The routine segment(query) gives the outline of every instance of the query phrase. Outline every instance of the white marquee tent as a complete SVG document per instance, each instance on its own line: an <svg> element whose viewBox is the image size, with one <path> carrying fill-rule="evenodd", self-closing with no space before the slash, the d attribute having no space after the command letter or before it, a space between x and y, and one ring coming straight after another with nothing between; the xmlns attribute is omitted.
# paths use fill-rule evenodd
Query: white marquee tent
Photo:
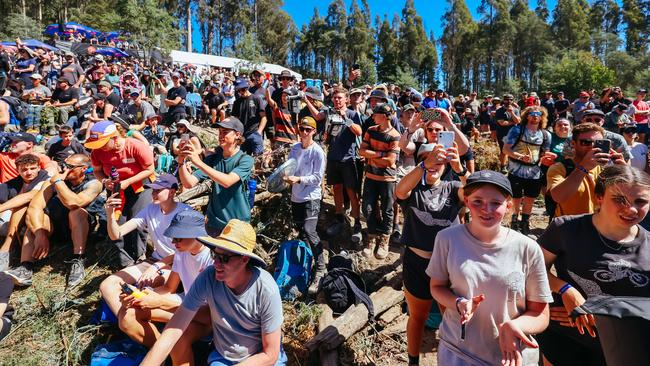
<svg viewBox="0 0 650 366"><path fill-rule="evenodd" d="M275 75L280 74L281 71L286 70L290 71L293 76L300 80L302 79L302 75L282 66L274 64L264 63L260 65L256 65L246 60L235 58L203 54L172 50L170 56L174 63L185 64L192 64L198 67L203 66L211 66L231 68L236 70L242 68L250 68L259 66L264 71Z"/></svg>

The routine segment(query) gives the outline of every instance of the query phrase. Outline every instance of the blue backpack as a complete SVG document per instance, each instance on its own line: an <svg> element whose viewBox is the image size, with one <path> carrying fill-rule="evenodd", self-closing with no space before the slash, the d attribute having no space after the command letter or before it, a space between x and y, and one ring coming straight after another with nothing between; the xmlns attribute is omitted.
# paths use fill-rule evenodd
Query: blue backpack
<svg viewBox="0 0 650 366"><path fill-rule="evenodd" d="M309 285L313 258L313 254L311 248L305 242L296 240L290 240L282 243L279 250L274 277L279 288L281 296L283 300L293 300L301 294L306 292Z"/></svg>
<svg viewBox="0 0 650 366"><path fill-rule="evenodd" d="M122 340L106 344L102 344L97 346L91 356L90 366L135 366L140 364L146 355L148 350L143 346L127 338L127 339Z"/></svg>

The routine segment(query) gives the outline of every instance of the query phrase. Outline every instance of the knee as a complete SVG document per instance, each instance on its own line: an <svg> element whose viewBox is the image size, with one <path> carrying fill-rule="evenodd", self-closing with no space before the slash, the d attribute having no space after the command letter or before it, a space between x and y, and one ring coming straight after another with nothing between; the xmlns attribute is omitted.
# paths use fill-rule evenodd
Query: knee
<svg viewBox="0 0 650 366"><path fill-rule="evenodd" d="M137 322L137 318L135 309L131 308L123 308L118 314L118 325L121 331L127 334L131 334L134 326Z"/></svg>
<svg viewBox="0 0 650 366"><path fill-rule="evenodd" d="M104 299L114 296L119 296L119 291L122 280L116 276L112 275L107 278L103 280L99 287L100 293Z"/></svg>
<svg viewBox="0 0 650 366"><path fill-rule="evenodd" d="M75 223L74 227L78 227L80 223L86 222L82 220L87 220L88 216L88 214L85 209L81 208L77 208L68 212L68 218L70 223L74 222ZM71 227L73 226L72 224Z"/></svg>

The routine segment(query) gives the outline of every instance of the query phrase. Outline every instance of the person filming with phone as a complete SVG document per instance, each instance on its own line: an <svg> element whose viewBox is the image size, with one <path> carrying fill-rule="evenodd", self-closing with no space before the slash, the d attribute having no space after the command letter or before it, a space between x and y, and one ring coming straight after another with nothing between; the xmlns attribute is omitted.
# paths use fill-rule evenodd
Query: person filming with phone
<svg viewBox="0 0 650 366"><path fill-rule="evenodd" d="M603 128L593 123L583 123L573 127L571 144L572 156L567 156L563 161L551 165L547 174L547 184L551 197L556 203L555 216L595 213L596 200L595 191L595 181L605 165L611 161L615 164L626 164L622 154L615 151L611 148L611 141L604 139L605 132Z"/></svg>

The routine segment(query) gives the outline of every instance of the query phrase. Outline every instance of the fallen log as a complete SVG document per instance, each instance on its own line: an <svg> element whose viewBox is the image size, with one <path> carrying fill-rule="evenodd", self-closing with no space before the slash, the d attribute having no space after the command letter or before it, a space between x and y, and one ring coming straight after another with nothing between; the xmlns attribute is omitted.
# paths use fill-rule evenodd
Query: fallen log
<svg viewBox="0 0 650 366"><path fill-rule="evenodd" d="M206 179L195 186L191 188L184 190L175 197L178 202L185 202L191 199L202 195L207 192L211 192L212 188L212 182L210 179Z"/></svg>
<svg viewBox="0 0 650 366"><path fill-rule="evenodd" d="M319 304L319 306L322 310L321 316L319 317L318 324L318 331L321 332L333 323L334 321L333 313L330 307L326 304ZM320 362L321 366L338 366L338 353L337 349L329 350L323 348L319 349Z"/></svg>
<svg viewBox="0 0 650 366"><path fill-rule="evenodd" d="M362 303L351 307L342 314L331 324L305 344L308 351L313 352L319 348L323 348L327 350L335 349L351 336L364 327L368 321L368 310ZM379 315L396 304L403 300L403 292L390 286L386 286L371 294L370 297L373 302L375 313Z"/></svg>
<svg viewBox="0 0 650 366"><path fill-rule="evenodd" d="M403 313L401 304L397 304L392 307L385 312L379 317L379 321L383 323L384 324L389 324Z"/></svg>

